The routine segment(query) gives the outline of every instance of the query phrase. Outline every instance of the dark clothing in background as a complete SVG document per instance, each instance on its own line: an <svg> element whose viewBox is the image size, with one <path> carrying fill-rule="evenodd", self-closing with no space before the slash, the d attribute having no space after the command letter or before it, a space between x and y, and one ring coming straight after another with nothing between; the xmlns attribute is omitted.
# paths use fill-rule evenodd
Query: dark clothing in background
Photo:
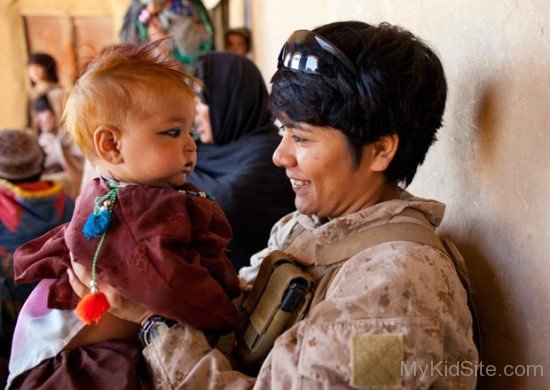
<svg viewBox="0 0 550 390"><path fill-rule="evenodd" d="M268 94L260 72L252 62L245 57L230 53L223 52L205 54L198 74L204 85L202 93L204 102L209 106L214 144L198 144L198 162L194 172L190 175L188 180L203 190L214 194L232 226L234 236L229 246L232 252L231 260L237 270L250 263L250 256L265 247L272 226L284 215L294 210L294 195L284 170L275 166L272 161L272 155L281 139L269 113L267 105Z"/></svg>

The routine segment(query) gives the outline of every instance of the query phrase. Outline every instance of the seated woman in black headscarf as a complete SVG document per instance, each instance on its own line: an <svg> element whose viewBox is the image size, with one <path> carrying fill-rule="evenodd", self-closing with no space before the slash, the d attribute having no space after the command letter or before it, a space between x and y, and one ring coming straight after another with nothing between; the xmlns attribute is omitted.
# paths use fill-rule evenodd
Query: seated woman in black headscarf
<svg viewBox="0 0 550 390"><path fill-rule="evenodd" d="M198 65L197 76L202 82L196 101L197 114L196 119L198 137L198 164L187 180L217 198L233 229L234 237L229 247L232 252L231 258L236 270L249 263L250 256L264 247L271 228L275 222L294 208L294 195L283 170L272 164L271 157L281 139L267 107L268 94L262 77L257 67L248 58L231 53L220 52L206 54Z"/></svg>

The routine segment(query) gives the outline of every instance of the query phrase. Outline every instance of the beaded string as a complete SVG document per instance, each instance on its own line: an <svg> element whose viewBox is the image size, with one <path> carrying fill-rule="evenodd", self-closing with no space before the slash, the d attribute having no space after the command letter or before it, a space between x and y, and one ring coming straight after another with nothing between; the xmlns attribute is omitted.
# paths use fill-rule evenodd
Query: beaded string
<svg viewBox="0 0 550 390"><path fill-rule="evenodd" d="M82 229L82 231L87 239L90 240L96 237L100 237L100 239L92 259L92 277L90 283L90 293L86 294L79 302L75 310L77 316L86 324L98 323L101 319L104 313L109 310L110 305L104 293L99 291L97 279L97 263L102 250L109 225L112 219L111 214L117 198L119 186L109 186L109 191L105 195L96 198L93 212L89 215ZM198 197L214 200L213 196L204 192L187 191L181 190L179 192Z"/></svg>
<svg viewBox="0 0 550 390"><path fill-rule="evenodd" d="M92 278L90 282L90 293L86 294L79 302L75 310L76 315L86 324L98 323L101 319L104 313L108 311L110 307L109 303L104 293L99 291L97 279L97 264L105 239L108 227L112 219L111 215L113 207L117 198L118 186L110 186L106 195L96 198L93 212L88 217L82 229L85 236L89 241L95 237L101 237L92 259Z"/></svg>
<svg viewBox="0 0 550 390"><path fill-rule="evenodd" d="M182 190L178 190L179 193L181 193L196 197L204 198L213 201L215 200L215 198L212 194L201 191L197 192L193 191Z"/></svg>
<svg viewBox="0 0 550 390"><path fill-rule="evenodd" d="M94 216L97 216L103 213L108 213L109 217L112 212L117 196L118 186L111 186L109 191L106 195L99 197L95 199ZM96 293L99 291L98 288L96 267L99 256L104 243L107 231L108 224L110 223L110 217L103 231L99 242L93 257L92 262L92 279L90 283L90 289L91 293Z"/></svg>

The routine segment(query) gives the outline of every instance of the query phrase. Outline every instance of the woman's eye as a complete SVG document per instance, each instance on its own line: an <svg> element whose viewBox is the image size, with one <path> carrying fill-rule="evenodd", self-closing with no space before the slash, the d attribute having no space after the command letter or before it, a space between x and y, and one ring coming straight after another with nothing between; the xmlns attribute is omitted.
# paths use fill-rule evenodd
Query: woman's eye
<svg viewBox="0 0 550 390"><path fill-rule="evenodd" d="M296 135L293 135L292 138L293 138L295 142L303 142L308 141L304 138L300 137Z"/></svg>
<svg viewBox="0 0 550 390"><path fill-rule="evenodd" d="M176 138L180 136L181 134L181 130L179 127L177 128L170 129L165 131L164 134L166 134L172 137Z"/></svg>

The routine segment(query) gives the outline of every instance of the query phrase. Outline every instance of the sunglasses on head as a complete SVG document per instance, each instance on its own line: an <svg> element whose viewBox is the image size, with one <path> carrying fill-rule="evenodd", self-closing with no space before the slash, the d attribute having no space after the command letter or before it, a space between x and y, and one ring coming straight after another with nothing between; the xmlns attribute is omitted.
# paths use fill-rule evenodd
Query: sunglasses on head
<svg viewBox="0 0 550 390"><path fill-rule="evenodd" d="M306 30L297 30L288 39L282 48L278 58L278 68L283 68L304 73L322 75L331 78L336 77L342 65L353 74L358 75L354 65L344 53L326 39L313 32Z"/></svg>

